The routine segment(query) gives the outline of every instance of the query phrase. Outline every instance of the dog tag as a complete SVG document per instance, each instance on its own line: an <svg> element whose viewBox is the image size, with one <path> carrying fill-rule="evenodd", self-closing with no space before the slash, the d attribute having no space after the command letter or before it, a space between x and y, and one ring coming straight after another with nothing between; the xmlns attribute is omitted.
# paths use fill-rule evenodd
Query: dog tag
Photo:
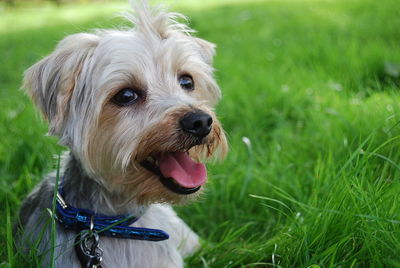
<svg viewBox="0 0 400 268"><path fill-rule="evenodd" d="M75 250L82 267L85 268L101 268L102 258L102 253L103 255L102 249L98 247L99 243L99 235L95 232L89 230L85 230L78 234L75 240Z"/></svg>

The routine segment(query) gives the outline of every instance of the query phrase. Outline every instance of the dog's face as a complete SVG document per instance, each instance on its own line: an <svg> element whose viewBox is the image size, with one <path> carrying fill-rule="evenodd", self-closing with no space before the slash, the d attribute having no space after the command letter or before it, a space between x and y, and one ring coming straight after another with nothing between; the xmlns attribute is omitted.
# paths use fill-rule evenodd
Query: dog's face
<svg viewBox="0 0 400 268"><path fill-rule="evenodd" d="M225 154L227 147L223 130L212 109L220 97L220 91L213 77L212 60L215 48L211 43L189 35L187 27L174 21L175 14L141 8L132 19L135 24L133 29L121 31L100 31L94 34L78 34L69 36L62 41L53 53L30 68L25 74L25 86L33 100L49 121L49 133L60 137L60 143L69 147L81 163L87 174L97 180L111 191L116 191L142 203L157 202L183 202L193 197L205 182L207 174L203 161L218 151L221 157Z"/></svg>

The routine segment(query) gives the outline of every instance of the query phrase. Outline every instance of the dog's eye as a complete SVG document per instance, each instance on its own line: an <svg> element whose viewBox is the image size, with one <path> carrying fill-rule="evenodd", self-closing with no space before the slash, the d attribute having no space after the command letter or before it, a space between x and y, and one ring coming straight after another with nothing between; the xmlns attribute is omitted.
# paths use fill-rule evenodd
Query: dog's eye
<svg viewBox="0 0 400 268"><path fill-rule="evenodd" d="M138 92L133 89L129 88L125 88L118 92L112 99L112 101L116 104L120 106L127 106L132 104L138 100L140 96L139 96Z"/></svg>
<svg viewBox="0 0 400 268"><path fill-rule="evenodd" d="M194 82L192 76L186 74L181 76L180 76L178 80L181 87L186 90L190 91L194 90Z"/></svg>

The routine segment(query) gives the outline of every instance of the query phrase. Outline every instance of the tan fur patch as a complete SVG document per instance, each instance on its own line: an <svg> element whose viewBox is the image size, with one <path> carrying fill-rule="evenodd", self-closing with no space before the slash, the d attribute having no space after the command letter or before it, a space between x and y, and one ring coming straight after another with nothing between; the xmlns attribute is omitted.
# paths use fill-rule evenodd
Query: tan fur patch
<svg viewBox="0 0 400 268"><path fill-rule="evenodd" d="M194 160L200 162L212 157L219 149L219 156L222 157L226 154L227 148L226 139L221 126L214 113L209 110L206 111L213 117L213 125L211 133L206 137L204 143L200 145L194 146L196 140L190 135L184 132L180 127L179 122L184 115L194 109L190 108L183 108L175 110L167 114L162 121L149 128L148 130L143 132L136 148L131 154L131 161L126 171L119 170L119 173L113 166L113 142L115 133L113 133L118 127L121 110L111 104L105 106L99 121L98 129L94 131L89 147L89 157L91 161L91 165L100 173L101 177L107 178L107 182L113 190L121 191L124 195L128 196L142 204L147 204L155 202L183 203L196 197L198 194L187 196L175 194L163 186L159 180L158 176L147 170L140 165L141 161L145 160L149 155L155 157L166 152L187 151ZM128 139L133 137L124 137Z"/></svg>

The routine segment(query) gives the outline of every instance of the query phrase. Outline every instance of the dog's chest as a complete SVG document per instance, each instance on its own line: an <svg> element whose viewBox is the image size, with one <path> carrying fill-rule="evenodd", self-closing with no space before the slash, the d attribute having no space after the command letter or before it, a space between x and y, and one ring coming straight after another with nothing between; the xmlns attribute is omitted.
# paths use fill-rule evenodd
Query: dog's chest
<svg viewBox="0 0 400 268"><path fill-rule="evenodd" d="M104 239L102 245L104 261L103 260L104 267L167 267L183 267L183 262L182 257L175 244L173 246L171 241L164 241L158 242L112 239Z"/></svg>
<svg viewBox="0 0 400 268"><path fill-rule="evenodd" d="M134 224L138 227L147 227L161 229L167 232L170 236L168 240L158 242L116 238L100 236L99 246L103 253L103 267L139 267L143 268L162 267L183 267L183 256L194 252L191 252L198 248L198 239L196 234L191 231L188 227L176 214L170 206L154 205ZM74 267L78 262L75 252L73 250L68 254L64 255L60 260L61 267L65 267L66 262L73 265L67 267ZM61 229L61 235L57 238L61 241L74 241L75 233L69 232L63 234ZM74 248L71 242L70 248Z"/></svg>

